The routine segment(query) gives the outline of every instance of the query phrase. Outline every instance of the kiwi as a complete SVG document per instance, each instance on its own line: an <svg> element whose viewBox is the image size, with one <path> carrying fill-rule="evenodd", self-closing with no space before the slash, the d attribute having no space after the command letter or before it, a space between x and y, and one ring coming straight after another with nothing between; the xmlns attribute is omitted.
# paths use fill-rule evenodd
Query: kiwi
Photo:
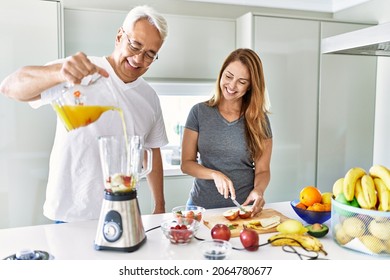
<svg viewBox="0 0 390 280"><path fill-rule="evenodd" d="M309 230L308 231L307 233L312 236L318 238L324 237L329 231L329 227L324 224L314 223L316 224L308 225L305 227Z"/></svg>

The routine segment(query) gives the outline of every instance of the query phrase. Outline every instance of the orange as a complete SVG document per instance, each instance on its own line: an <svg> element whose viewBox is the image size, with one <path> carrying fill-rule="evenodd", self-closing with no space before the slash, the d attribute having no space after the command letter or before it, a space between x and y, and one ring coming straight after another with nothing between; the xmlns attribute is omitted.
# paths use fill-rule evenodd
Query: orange
<svg viewBox="0 0 390 280"><path fill-rule="evenodd" d="M324 211L331 211L331 203L324 203Z"/></svg>
<svg viewBox="0 0 390 280"><path fill-rule="evenodd" d="M322 195L321 193L316 187L312 186L305 186L300 192L300 202L306 206L308 207L313 205L315 203L321 203L322 199Z"/></svg>
<svg viewBox="0 0 390 280"><path fill-rule="evenodd" d="M296 207L302 209L306 210L307 207L302 203L300 202L296 204Z"/></svg>
<svg viewBox="0 0 390 280"><path fill-rule="evenodd" d="M312 211L321 211L319 212L325 211L325 207L324 204L320 203L315 203L311 206L310 206L312 209Z"/></svg>

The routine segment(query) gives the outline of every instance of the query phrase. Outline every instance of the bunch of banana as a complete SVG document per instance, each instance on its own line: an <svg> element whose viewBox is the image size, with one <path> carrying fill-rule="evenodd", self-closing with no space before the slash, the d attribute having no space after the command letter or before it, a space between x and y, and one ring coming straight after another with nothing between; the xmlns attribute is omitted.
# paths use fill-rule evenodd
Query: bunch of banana
<svg viewBox="0 0 390 280"><path fill-rule="evenodd" d="M297 234L279 233L269 237L268 242L274 246L288 246L303 247L305 250L310 251L321 252L327 255L327 253L323 248L323 246L321 242L316 238L312 236L308 235Z"/></svg>
<svg viewBox="0 0 390 280"><path fill-rule="evenodd" d="M333 186L333 193L336 197L341 193L343 193L346 200L351 202L355 198L361 208L382 211L390 211L390 171L384 165L373 165L367 174L363 168L358 167L354 167L348 170L345 177L338 179Z"/></svg>

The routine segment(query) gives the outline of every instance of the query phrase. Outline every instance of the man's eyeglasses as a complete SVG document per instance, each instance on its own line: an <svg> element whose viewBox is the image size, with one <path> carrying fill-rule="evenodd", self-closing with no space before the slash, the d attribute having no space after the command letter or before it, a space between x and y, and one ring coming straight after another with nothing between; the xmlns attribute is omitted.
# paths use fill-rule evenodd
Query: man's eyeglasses
<svg viewBox="0 0 390 280"><path fill-rule="evenodd" d="M143 58L145 62L150 63L151 63L158 59L158 54L152 51L146 51L144 50L144 46L140 43L129 38L128 34L125 32L123 28L121 28L123 33L126 37L128 41L128 45L130 49L131 53L135 54L133 55L138 55L142 53L144 53Z"/></svg>

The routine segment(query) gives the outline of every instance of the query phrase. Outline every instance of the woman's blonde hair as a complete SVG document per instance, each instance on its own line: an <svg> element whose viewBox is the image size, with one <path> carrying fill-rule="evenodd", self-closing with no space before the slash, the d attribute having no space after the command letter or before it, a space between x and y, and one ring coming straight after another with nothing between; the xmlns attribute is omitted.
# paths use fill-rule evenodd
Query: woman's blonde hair
<svg viewBox="0 0 390 280"><path fill-rule="evenodd" d="M211 99L207 101L207 104L212 107L216 106L220 103L222 94L220 86L220 81L227 66L232 62L239 61L246 66L250 74L250 84L246 93L243 97L241 112L244 116L245 122L245 130L247 143L252 156L254 160L260 158L264 149L264 141L271 137L271 133L268 129L269 127L267 122L266 115L269 113L266 105L265 88L265 82L262 63L258 55L253 50L245 48L240 48L232 52L225 60L220 70L214 94Z"/></svg>

